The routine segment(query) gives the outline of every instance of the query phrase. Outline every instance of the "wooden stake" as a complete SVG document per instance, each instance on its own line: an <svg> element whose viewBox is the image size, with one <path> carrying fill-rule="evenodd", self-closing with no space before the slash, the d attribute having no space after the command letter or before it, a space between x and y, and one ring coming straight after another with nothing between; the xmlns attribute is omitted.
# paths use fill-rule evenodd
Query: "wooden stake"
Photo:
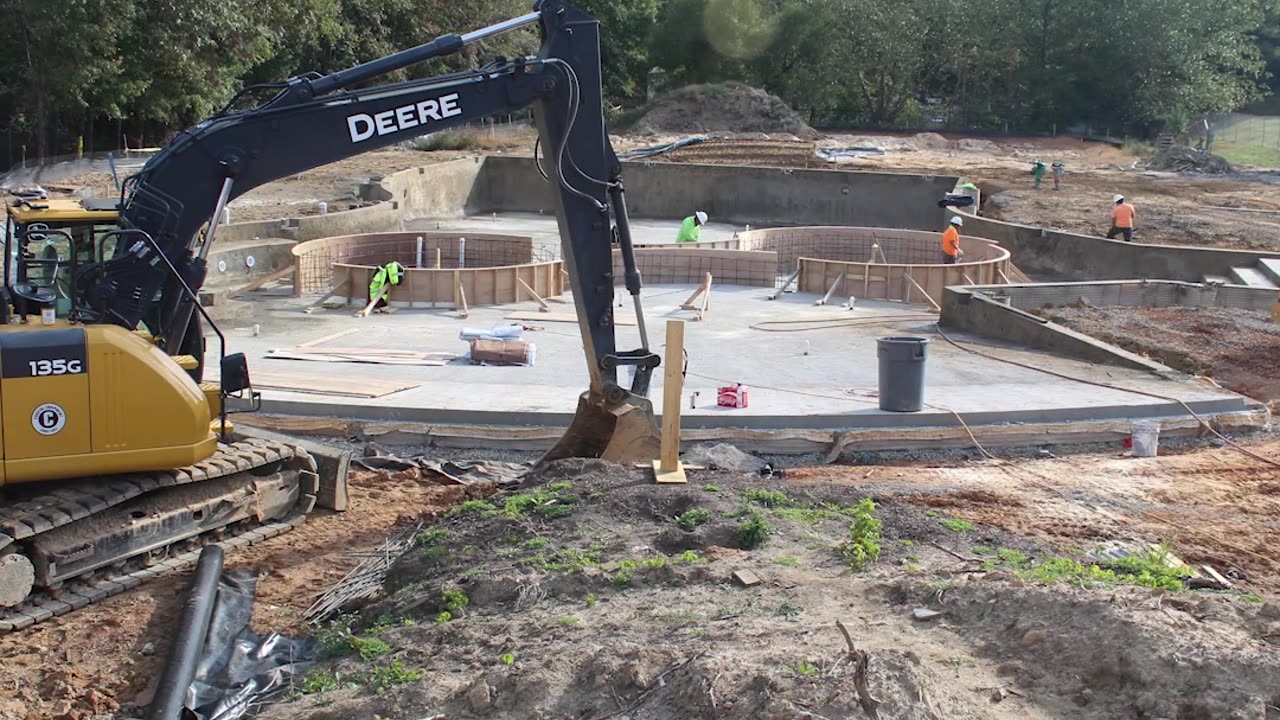
<svg viewBox="0 0 1280 720"><path fill-rule="evenodd" d="M238 288L234 289L227 293L226 297L230 299L234 298L246 292L258 290L268 283L276 281L294 273L294 267L290 265L260 276L247 284Z"/></svg>
<svg viewBox="0 0 1280 720"><path fill-rule="evenodd" d="M309 314L323 305L326 301L339 292L345 289L350 283L350 276L345 279L319 299L304 309L305 313Z"/></svg>
<svg viewBox="0 0 1280 720"><path fill-rule="evenodd" d="M941 308L917 282L908 274L904 274L904 277L919 291L920 291L926 300L935 310L940 312Z"/></svg>
<svg viewBox="0 0 1280 720"><path fill-rule="evenodd" d="M516 281L539 305L540 312L550 312L549 304L539 295L521 278L517 276Z"/></svg>
<svg viewBox="0 0 1280 720"><path fill-rule="evenodd" d="M839 284L845 279L845 275L843 274L838 275L822 299L816 302L815 305L821 306L826 304L835 291Z"/></svg>
<svg viewBox="0 0 1280 720"><path fill-rule="evenodd" d="M437 247L435 250L435 269L441 269L441 248Z"/></svg>
<svg viewBox="0 0 1280 720"><path fill-rule="evenodd" d="M709 311L712 285L712 275L708 272L705 279L705 291L703 295L702 305L700 310L696 316L696 320L702 320L707 312Z"/></svg>
<svg viewBox="0 0 1280 720"><path fill-rule="evenodd" d="M709 286L710 273L707 273L695 290L681 305L681 309L688 310L694 310L698 308L693 303Z"/></svg>
<svg viewBox="0 0 1280 720"><path fill-rule="evenodd" d="M457 286L460 302L460 310L461 314L460 317L465 319L469 317L469 310L467 306L465 291L460 282Z"/></svg>
<svg viewBox="0 0 1280 720"><path fill-rule="evenodd" d="M1270 313L1273 322L1280 322L1280 297L1278 297L1277 302L1272 305Z"/></svg>
<svg viewBox="0 0 1280 720"><path fill-rule="evenodd" d="M390 287L385 284L376 295L370 299L367 305L355 314L356 317L366 317L374 308L378 301L387 295Z"/></svg>
<svg viewBox="0 0 1280 720"><path fill-rule="evenodd" d="M784 281L783 285L768 296L767 299L772 300L776 300L781 294L785 293L790 286L797 280L800 273L800 269L797 269Z"/></svg>
<svg viewBox="0 0 1280 720"><path fill-rule="evenodd" d="M683 385L683 361L684 321L670 320L667 325L664 383L660 458L653 461L656 483L687 483L686 471L679 461L680 437L680 416Z"/></svg>

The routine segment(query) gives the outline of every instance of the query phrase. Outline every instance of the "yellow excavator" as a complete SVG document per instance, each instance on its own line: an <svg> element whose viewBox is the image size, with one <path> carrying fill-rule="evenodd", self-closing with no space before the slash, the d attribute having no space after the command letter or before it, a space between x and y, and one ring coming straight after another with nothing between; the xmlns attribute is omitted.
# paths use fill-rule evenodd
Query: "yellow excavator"
<svg viewBox="0 0 1280 720"><path fill-rule="evenodd" d="M659 357L649 349L619 163L605 128L600 79L598 22L560 0L539 0L526 15L462 35L455 34L329 75L307 74L280 83L246 88L220 113L182 132L123 183L120 199L17 198L9 207L0 318L0 631L19 630L191 563L205 542L240 547L293 527L324 498L344 494L343 478L317 478L315 459L291 445L254 438L230 443L228 412L258 407L245 356L227 353L225 338L197 300L223 209L236 197L264 183L405 140L532 105L542 150L537 166L554 190L562 250L573 291L590 382L568 431L544 459L578 456L627 461L656 458L659 432L647 394ZM541 32L541 48L530 57L496 59L476 70L394 84L367 85L380 76L529 25ZM613 245L619 248L640 331L640 348L621 352L614 341ZM206 329L218 338L219 381L204 383ZM617 369L632 365L630 386L618 386Z"/></svg>

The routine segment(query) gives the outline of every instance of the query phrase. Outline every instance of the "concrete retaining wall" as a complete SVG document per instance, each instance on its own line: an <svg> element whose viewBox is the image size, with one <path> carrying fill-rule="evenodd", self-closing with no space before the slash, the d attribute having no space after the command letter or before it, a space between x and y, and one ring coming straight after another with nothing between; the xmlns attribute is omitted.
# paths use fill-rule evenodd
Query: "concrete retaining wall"
<svg viewBox="0 0 1280 720"><path fill-rule="evenodd" d="M1215 286L1197 283L1153 280L1115 281L950 287L944 291L940 322L945 327L951 327L982 336L1055 352L1085 360L1163 372L1170 370L1165 366L1034 315L1030 312L1041 308L1068 305L1084 299L1095 306L1159 307L1225 307L1266 310L1275 302L1275 291L1236 285Z"/></svg>
<svg viewBox="0 0 1280 720"><path fill-rule="evenodd" d="M623 163L629 213L635 217L675 219L686 217L696 210L706 211L714 222L761 225L792 225L797 224L869 226L932 230L942 227L946 213L935 204L956 183L956 177L852 172L837 170L798 170L678 163L627 162ZM553 212L552 186L540 177L531 158L492 156L486 158L475 189L468 200L467 212Z"/></svg>
<svg viewBox="0 0 1280 720"><path fill-rule="evenodd" d="M967 215L965 231L996 241L1010 250L1018 267L1029 273L1070 280L1113 280L1139 278L1152 278L1198 282L1208 275L1228 276L1232 266L1251 266L1261 259L1278 255L1250 251L1213 248L1132 243L1016 224Z"/></svg>
<svg viewBox="0 0 1280 720"><path fill-rule="evenodd" d="M993 300L984 294L965 287L947 287L943 295L940 323L943 327L956 329L983 337L1011 342L1021 346L1048 351L1092 362L1128 367L1157 372L1171 372L1170 368L1146 359L1117 347Z"/></svg>

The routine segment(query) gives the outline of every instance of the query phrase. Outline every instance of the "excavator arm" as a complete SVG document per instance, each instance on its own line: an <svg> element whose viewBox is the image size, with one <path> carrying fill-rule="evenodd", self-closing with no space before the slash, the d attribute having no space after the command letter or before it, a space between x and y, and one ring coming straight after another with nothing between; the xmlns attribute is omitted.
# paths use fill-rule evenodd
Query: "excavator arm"
<svg viewBox="0 0 1280 720"><path fill-rule="evenodd" d="M402 52L326 76L302 76L286 82L274 97L255 108L220 114L180 133L127 182L121 218L123 231L110 258L87 269L79 278L87 320L133 328L145 321L171 355L192 347L194 295L206 278L205 258L217 234L217 221L229 201L265 183L404 140L532 106L543 151L539 166L553 185L564 260L571 282L591 382L569 432L549 457L596 456L619 460L654 458L658 432L646 394L658 357L650 351L639 302L640 278L634 260L618 160L605 129L600 79L598 22L560 0L538 0L532 13L464 35L450 35ZM536 24L542 35L537 55L495 62L477 70L394 84L356 88L373 79L425 60L453 53L493 35ZM636 302L641 348L620 353L614 336L612 239L616 231L623 256L627 288ZM636 367L628 390L617 385L616 369L623 364Z"/></svg>

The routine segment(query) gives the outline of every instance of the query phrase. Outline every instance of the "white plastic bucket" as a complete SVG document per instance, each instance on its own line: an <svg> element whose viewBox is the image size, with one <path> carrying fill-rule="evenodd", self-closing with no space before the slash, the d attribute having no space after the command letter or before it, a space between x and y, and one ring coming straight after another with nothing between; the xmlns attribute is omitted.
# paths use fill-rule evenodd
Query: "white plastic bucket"
<svg viewBox="0 0 1280 720"><path fill-rule="evenodd" d="M1156 457L1158 450L1160 423L1153 421L1141 421L1133 424L1132 433L1132 449L1134 457Z"/></svg>

